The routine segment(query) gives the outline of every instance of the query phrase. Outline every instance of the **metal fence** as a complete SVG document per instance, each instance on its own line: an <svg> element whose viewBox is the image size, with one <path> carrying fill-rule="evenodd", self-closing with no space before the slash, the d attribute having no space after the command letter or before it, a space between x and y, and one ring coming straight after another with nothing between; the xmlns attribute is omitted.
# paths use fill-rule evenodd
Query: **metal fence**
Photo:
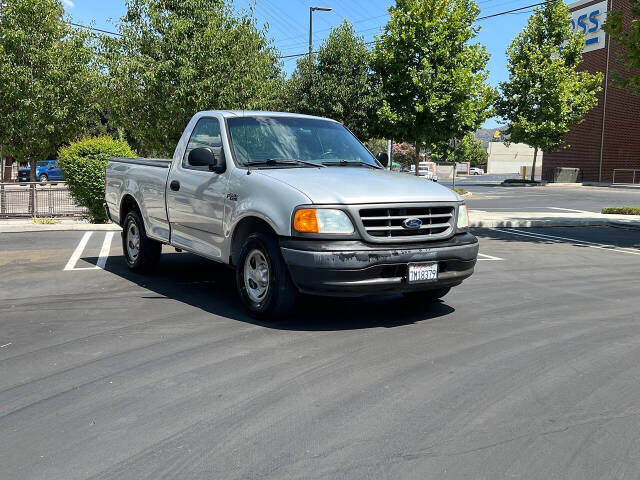
<svg viewBox="0 0 640 480"><path fill-rule="evenodd" d="M87 214L87 209L76 205L70 195L67 186L62 182L41 183L35 182L27 183L0 183L0 218L42 216L81 216Z"/></svg>
<svg viewBox="0 0 640 480"><path fill-rule="evenodd" d="M640 169L614 169L613 174L612 183L616 184L640 184Z"/></svg>

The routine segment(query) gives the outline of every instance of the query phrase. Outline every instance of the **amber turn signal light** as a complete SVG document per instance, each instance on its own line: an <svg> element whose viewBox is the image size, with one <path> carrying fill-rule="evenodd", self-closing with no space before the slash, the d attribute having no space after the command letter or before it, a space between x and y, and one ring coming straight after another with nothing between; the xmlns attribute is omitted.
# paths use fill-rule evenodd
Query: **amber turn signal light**
<svg viewBox="0 0 640 480"><path fill-rule="evenodd" d="M293 225L295 230L301 233L318 233L319 231L317 218L315 209L301 209L296 212L294 218L294 223Z"/></svg>

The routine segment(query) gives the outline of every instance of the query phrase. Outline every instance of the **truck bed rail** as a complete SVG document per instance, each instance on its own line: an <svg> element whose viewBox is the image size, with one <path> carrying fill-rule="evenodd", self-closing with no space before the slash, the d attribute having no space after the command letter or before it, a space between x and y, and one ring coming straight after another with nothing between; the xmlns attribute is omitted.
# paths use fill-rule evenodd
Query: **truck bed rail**
<svg viewBox="0 0 640 480"><path fill-rule="evenodd" d="M109 161L111 162L150 166L162 168L169 168L172 162L172 159L154 158L144 158L140 157L136 158L118 157L112 157Z"/></svg>

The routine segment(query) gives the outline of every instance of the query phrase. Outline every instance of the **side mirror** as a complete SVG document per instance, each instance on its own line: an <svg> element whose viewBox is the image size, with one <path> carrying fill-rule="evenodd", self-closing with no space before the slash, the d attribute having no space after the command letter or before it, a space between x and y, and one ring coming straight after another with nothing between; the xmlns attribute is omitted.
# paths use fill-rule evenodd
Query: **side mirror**
<svg viewBox="0 0 640 480"><path fill-rule="evenodd" d="M194 148L189 154L188 159L189 165L193 166L208 167L210 171L217 173L222 173L225 169L225 165L223 159L218 157L214 154L213 149L209 147Z"/></svg>
<svg viewBox="0 0 640 480"><path fill-rule="evenodd" d="M379 152L376 156L377 160L382 164L385 166L388 166L389 160L388 154L385 152Z"/></svg>

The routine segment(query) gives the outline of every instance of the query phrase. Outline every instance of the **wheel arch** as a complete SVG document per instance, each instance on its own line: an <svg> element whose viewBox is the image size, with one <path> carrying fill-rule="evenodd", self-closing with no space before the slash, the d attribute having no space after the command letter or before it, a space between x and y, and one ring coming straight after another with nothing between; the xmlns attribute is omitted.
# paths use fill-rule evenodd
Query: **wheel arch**
<svg viewBox="0 0 640 480"><path fill-rule="evenodd" d="M141 211L138 203L134 197L130 194L125 194L122 198L120 202L119 215L119 224L122 226L124 219L129 212L133 210L139 211L137 212L141 214Z"/></svg>
<svg viewBox="0 0 640 480"><path fill-rule="evenodd" d="M236 266L241 252L243 242L251 233L260 232L271 234L277 237L277 233L274 228L266 219L256 216L251 215L244 217L236 223L231 235L231 248L229 262L231 266Z"/></svg>

